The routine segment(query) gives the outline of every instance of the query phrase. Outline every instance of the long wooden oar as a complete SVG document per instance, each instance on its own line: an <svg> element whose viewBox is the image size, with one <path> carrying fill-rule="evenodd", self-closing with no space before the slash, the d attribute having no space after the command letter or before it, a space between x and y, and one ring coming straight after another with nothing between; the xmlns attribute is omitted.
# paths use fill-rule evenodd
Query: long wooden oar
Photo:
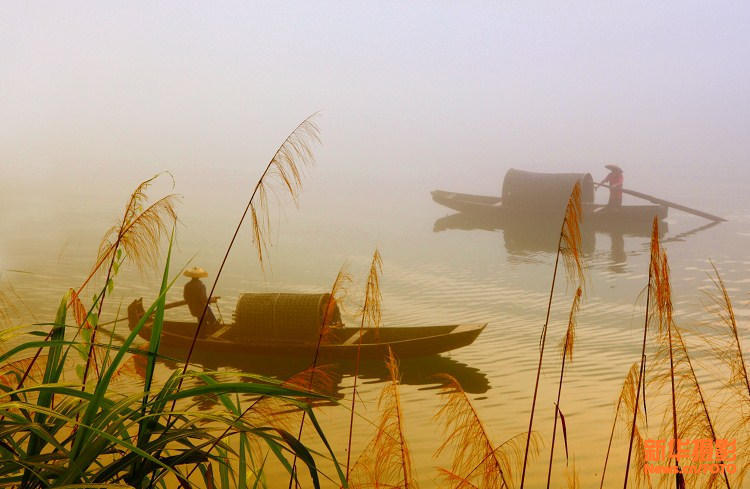
<svg viewBox="0 0 750 489"><path fill-rule="evenodd" d="M176 302L167 303L164 308L169 309L186 305L188 304L185 300L175 301ZM101 323L99 323L100 326L109 325L119 321L125 321L127 318L121 318ZM222 297L216 296L211 298L210 303L216 303Z"/></svg>
<svg viewBox="0 0 750 489"><path fill-rule="evenodd" d="M717 222L724 222L728 220L721 217L695 209L672 202L657 198L653 196L639 192L623 188L621 192L634 196L651 202L655 204L666 206L705 218ZM598 186L607 188L611 190L611 186L604 184L598 184Z"/></svg>

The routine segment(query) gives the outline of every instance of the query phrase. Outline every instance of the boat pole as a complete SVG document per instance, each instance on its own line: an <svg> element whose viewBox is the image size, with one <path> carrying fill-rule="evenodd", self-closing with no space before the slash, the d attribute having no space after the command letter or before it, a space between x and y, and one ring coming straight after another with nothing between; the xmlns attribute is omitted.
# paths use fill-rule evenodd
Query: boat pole
<svg viewBox="0 0 750 489"><path fill-rule="evenodd" d="M728 221L724 218L698 210L679 204L661 199L647 194L623 188L622 192L651 202L660 205L673 208L679 210L716 222L725 222ZM597 186L607 188L611 190L611 186L604 184L597 184Z"/></svg>

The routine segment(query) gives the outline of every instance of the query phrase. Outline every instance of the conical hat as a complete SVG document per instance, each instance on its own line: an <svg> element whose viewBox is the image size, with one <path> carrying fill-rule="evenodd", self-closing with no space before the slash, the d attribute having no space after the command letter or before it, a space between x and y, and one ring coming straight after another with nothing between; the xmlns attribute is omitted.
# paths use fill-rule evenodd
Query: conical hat
<svg viewBox="0 0 750 489"><path fill-rule="evenodd" d="M619 166L612 164L607 164L609 165L605 165L605 168L615 172L619 172L622 173L623 171Z"/></svg>
<svg viewBox="0 0 750 489"><path fill-rule="evenodd" d="M186 269L183 274L188 277L193 278L203 278L208 276L208 274L205 270L200 267L192 267L194 268Z"/></svg>

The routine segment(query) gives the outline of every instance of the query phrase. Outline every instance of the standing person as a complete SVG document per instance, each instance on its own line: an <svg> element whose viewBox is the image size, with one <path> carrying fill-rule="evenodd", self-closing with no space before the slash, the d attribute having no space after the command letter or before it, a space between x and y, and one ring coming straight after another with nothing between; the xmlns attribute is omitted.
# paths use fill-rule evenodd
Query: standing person
<svg viewBox="0 0 750 489"><path fill-rule="evenodd" d="M207 293L205 285L200 279L208 276L208 273L203 269L199 267L195 267L185 270L184 275L192 279L184 285L184 299L187 304L191 314L199 320L208 301ZM207 328L206 333L210 332L218 326L218 322L215 317L210 306L208 306L203 321L203 328Z"/></svg>
<svg viewBox="0 0 750 489"><path fill-rule="evenodd" d="M618 166L613 164L605 165L604 167L611 171L600 183L600 185L606 183L609 187L610 191L608 205L610 207L619 207L622 205L623 185L624 178L623 177L623 170Z"/></svg>

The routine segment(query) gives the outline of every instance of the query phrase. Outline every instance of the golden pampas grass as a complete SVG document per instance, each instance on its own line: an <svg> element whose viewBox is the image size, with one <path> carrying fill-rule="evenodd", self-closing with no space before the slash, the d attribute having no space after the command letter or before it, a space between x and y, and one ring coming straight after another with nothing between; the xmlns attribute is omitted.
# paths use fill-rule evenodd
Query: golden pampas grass
<svg viewBox="0 0 750 489"><path fill-rule="evenodd" d="M545 320L540 337L539 346L539 359L533 395L523 463L521 474L520 489L523 489L533 428L533 424L547 333L559 262L562 256L568 281L578 281L579 288L584 286L584 271L582 259L581 234L580 224L582 219L581 190L580 183L576 182L567 203L559 238Z"/></svg>
<svg viewBox="0 0 750 489"><path fill-rule="evenodd" d="M558 415L562 416L563 428L565 427L565 422L559 407L563 383L566 360L572 361L575 341L575 333L577 322L577 316L580 306L582 294L582 288L578 287L570 310L567 330L561 342L561 352L562 356L557 398L555 405L555 412L548 470L547 485L547 489L550 487L552 466L557 428ZM565 437L566 457L567 459L567 439L566 430L562 431Z"/></svg>
<svg viewBox="0 0 750 489"><path fill-rule="evenodd" d="M414 489L418 487L414 477L410 452L405 438L403 416L399 390L400 378L397 361L390 348L386 363L391 380L383 387L378 404L381 412L375 435L355 464L351 471L350 488L387 488Z"/></svg>
<svg viewBox="0 0 750 489"><path fill-rule="evenodd" d="M522 448L525 440L525 433L513 437L501 445L496 447L491 440L488 432L473 405L458 381L448 374L442 374L437 377L442 381L441 394L445 399L444 403L436 414L434 419L444 426L444 441L435 452L436 457L447 451L453 455L450 469L441 468L440 473L443 480L449 487L460 488L479 487L489 489L513 487L513 476L519 467ZM536 436L532 438L532 452L536 454L538 447L538 440Z"/></svg>
<svg viewBox="0 0 750 489"><path fill-rule="evenodd" d="M346 474L348 480L351 458L351 444L353 431L355 408L356 410L357 386L360 363L360 357L363 331L365 327L366 322L373 328L377 329L380 325L382 296L380 290L380 281L379 276L382 271L382 258L377 248L374 252L369 269L367 282L365 290L365 297L361 313L361 318L359 332L358 344L353 385L347 453Z"/></svg>

